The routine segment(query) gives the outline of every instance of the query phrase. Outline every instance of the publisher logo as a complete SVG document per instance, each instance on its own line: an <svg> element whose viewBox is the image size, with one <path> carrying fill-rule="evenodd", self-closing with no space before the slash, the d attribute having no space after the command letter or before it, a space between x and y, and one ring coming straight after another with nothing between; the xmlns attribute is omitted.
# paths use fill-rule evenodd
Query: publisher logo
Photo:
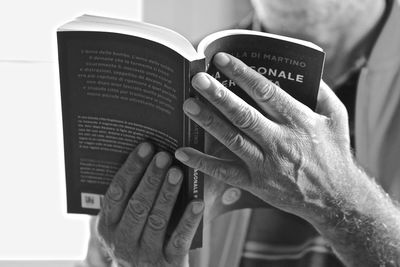
<svg viewBox="0 0 400 267"><path fill-rule="evenodd" d="M238 201L241 195L241 190L237 188L232 188L234 187L227 189L224 193L222 197L222 203L225 205L230 205Z"/></svg>
<svg viewBox="0 0 400 267"><path fill-rule="evenodd" d="M86 193L81 193L81 204L82 208L96 209L100 209L101 207L101 203L103 196L98 194Z"/></svg>

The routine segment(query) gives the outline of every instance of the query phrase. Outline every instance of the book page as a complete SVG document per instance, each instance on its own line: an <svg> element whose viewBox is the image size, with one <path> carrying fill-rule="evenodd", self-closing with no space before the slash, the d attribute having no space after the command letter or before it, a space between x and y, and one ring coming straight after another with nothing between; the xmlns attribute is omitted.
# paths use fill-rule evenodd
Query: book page
<svg viewBox="0 0 400 267"><path fill-rule="evenodd" d="M127 35L140 37L147 40L162 44L180 54L184 57L191 61L197 60L202 58L196 51L190 42L184 37L178 33L170 29L156 25L144 22L98 16L88 15L82 15L74 20L63 25L57 31L90 31L95 32L97 31L113 33L118 33Z"/></svg>

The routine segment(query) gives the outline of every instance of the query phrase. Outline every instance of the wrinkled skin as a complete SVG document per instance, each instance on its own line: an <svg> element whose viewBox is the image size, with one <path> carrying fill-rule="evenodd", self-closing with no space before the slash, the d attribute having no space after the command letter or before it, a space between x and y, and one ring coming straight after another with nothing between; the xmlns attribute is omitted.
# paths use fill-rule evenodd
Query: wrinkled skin
<svg viewBox="0 0 400 267"><path fill-rule="evenodd" d="M201 219L204 206L200 201L190 203L170 237L166 235L167 226L183 179L183 172L176 166L171 166L172 160L170 155L165 152L160 152L155 155L154 149L150 143L142 143L131 153L124 164L115 176L105 196L102 209L99 216L97 229L101 240L113 260L123 267L143 267L147 266L170 267L186 266L188 262L188 254L191 242Z"/></svg>
<svg viewBox="0 0 400 267"><path fill-rule="evenodd" d="M216 56L215 62L223 72L249 94L270 117L266 117L225 88L210 76L204 73L197 74L194 78L193 85L206 99L218 109L219 113L206 104L196 99L190 99L185 102L184 109L188 116L201 126L227 148L237 159L223 158L205 154L190 148L183 148L177 151L176 156L184 163L224 182L247 190L271 205L295 214L308 217L315 214L309 212L325 207L327 201L335 201L338 192L348 192L347 188L336 188L338 182L336 178L338 170L348 169L353 163L349 142L349 135L347 123L347 112L343 105L325 85L321 86L317 113L295 100L275 85L234 57L221 53ZM224 61L228 61L227 65L222 65Z"/></svg>

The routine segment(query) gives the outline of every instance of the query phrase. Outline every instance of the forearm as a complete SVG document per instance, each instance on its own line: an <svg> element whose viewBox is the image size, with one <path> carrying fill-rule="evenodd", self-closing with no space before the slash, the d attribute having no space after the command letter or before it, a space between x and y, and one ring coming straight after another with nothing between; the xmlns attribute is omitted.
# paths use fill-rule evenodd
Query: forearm
<svg viewBox="0 0 400 267"><path fill-rule="evenodd" d="M385 192L370 178L356 167L348 173L353 176L346 181L358 181L349 183L341 196L330 203L331 206L321 210L322 216L317 216L323 220L316 221L311 219L311 221L320 232L331 244L337 254L347 266L400 266L400 210Z"/></svg>

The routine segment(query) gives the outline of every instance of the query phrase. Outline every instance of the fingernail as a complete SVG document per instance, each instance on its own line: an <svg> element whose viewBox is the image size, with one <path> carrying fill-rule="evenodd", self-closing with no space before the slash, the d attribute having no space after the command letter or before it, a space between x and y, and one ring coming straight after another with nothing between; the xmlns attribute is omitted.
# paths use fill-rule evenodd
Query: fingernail
<svg viewBox="0 0 400 267"><path fill-rule="evenodd" d="M144 158L149 155L151 151L151 147L150 144L146 143L142 143L139 148L138 155L142 158Z"/></svg>
<svg viewBox="0 0 400 267"><path fill-rule="evenodd" d="M158 168L164 168L168 165L169 161L169 157L167 153L163 152L159 152L161 153L158 153L156 157L156 161L155 163Z"/></svg>
<svg viewBox="0 0 400 267"><path fill-rule="evenodd" d="M207 76L203 73L198 73L200 74L195 75L192 81L193 86L197 88L197 89L201 89L201 90L209 88L211 84L211 82Z"/></svg>
<svg viewBox="0 0 400 267"><path fill-rule="evenodd" d="M217 53L214 57L214 63L215 63L219 66L223 67L227 65L228 65L229 61L230 63L230 58L224 53Z"/></svg>
<svg viewBox="0 0 400 267"><path fill-rule="evenodd" d="M177 169L173 168L169 170L168 175L168 182L173 185L177 185L180 181L182 177L182 175L180 171Z"/></svg>
<svg viewBox="0 0 400 267"><path fill-rule="evenodd" d="M197 115L199 114L201 110L199 105L193 100L191 99L187 99L189 100L186 100L183 106L184 110L193 115Z"/></svg>
<svg viewBox="0 0 400 267"><path fill-rule="evenodd" d="M179 161L184 162L185 162L189 160L189 156L187 154L180 150L178 150L175 152L175 156Z"/></svg>
<svg viewBox="0 0 400 267"><path fill-rule="evenodd" d="M199 214L203 211L204 205L204 203L202 202L193 202L192 211L195 214Z"/></svg>

